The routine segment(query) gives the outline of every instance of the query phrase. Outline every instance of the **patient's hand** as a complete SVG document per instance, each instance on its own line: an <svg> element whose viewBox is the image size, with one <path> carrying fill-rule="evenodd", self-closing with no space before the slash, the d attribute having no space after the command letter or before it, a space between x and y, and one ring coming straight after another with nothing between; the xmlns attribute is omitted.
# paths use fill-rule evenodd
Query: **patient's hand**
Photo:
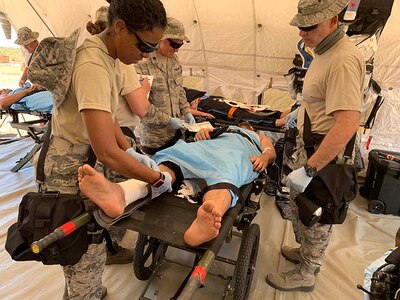
<svg viewBox="0 0 400 300"><path fill-rule="evenodd" d="M262 155L258 156L252 156L250 157L250 161L251 161L253 166L253 170L259 173L263 172L266 168L268 165L268 157L263 156L265 155Z"/></svg>
<svg viewBox="0 0 400 300"><path fill-rule="evenodd" d="M204 128L206 129L201 129L200 131L196 133L195 138L196 141L201 140L209 140L211 139L210 134L213 130L214 129Z"/></svg>

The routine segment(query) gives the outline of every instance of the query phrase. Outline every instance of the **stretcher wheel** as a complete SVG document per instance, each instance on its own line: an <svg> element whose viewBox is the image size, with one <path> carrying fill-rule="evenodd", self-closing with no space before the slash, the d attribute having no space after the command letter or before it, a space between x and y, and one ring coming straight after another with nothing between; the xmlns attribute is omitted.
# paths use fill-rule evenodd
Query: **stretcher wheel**
<svg viewBox="0 0 400 300"><path fill-rule="evenodd" d="M266 194L270 196L274 196L276 195L277 187L278 186L276 181L272 180L268 180L265 185L264 190Z"/></svg>
<svg viewBox="0 0 400 300"><path fill-rule="evenodd" d="M251 224L249 228L245 232L241 244L239 252L236 266L235 271L236 274L235 285L233 293L233 300L242 300L247 299L249 294L255 268L259 246L260 228L258 224Z"/></svg>
<svg viewBox="0 0 400 300"><path fill-rule="evenodd" d="M160 242L158 239L139 233L133 257L133 270L136 277L140 280L145 280L149 279L153 272L155 268L156 264L155 255Z"/></svg>
<svg viewBox="0 0 400 300"><path fill-rule="evenodd" d="M371 200L368 205L368 211L374 214L379 214L384 212L385 210L385 203L380 200Z"/></svg>

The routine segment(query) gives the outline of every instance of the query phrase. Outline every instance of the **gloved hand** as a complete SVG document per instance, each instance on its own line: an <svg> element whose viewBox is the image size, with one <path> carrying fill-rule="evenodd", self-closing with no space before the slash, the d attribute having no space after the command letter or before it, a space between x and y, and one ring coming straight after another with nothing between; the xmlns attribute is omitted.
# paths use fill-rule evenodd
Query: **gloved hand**
<svg viewBox="0 0 400 300"><path fill-rule="evenodd" d="M146 155L141 154L137 152L136 151L134 148L130 148L125 151L132 156L139 161L139 162L156 171L159 171L159 168L155 161Z"/></svg>
<svg viewBox="0 0 400 300"><path fill-rule="evenodd" d="M287 177L287 187L296 191L303 193L310 182L311 182L312 178L308 176L304 167L302 167L298 169L291 172Z"/></svg>
<svg viewBox="0 0 400 300"><path fill-rule="evenodd" d="M182 129L184 128L183 123L185 122L181 119L174 117L170 119L170 125L173 129L178 130L178 129Z"/></svg>
<svg viewBox="0 0 400 300"><path fill-rule="evenodd" d="M185 122L191 124L191 125L196 123L194 116L190 113L186 113L184 116L185 120Z"/></svg>
<svg viewBox="0 0 400 300"><path fill-rule="evenodd" d="M299 108L296 109L287 115L286 116L285 121L285 125L286 129L295 128L297 125L297 119Z"/></svg>
<svg viewBox="0 0 400 300"><path fill-rule="evenodd" d="M165 177L164 182L161 186L157 187L151 187L152 191L152 199L153 199L161 194L165 192L171 192L172 190L172 179L171 175L167 172L161 172L164 176Z"/></svg>

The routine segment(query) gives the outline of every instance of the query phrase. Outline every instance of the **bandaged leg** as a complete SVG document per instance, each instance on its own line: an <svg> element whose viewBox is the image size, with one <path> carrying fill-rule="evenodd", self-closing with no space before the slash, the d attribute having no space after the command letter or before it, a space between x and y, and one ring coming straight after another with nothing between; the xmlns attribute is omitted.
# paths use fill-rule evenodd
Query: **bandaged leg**
<svg viewBox="0 0 400 300"><path fill-rule="evenodd" d="M206 193L203 198L203 203L198 209L196 218L184 235L184 241L191 246L197 246L209 241L218 236L221 225L222 217L231 205L232 197L229 191L225 189L215 190L211 190Z"/></svg>
<svg viewBox="0 0 400 300"><path fill-rule="evenodd" d="M125 207L135 201L148 195L149 191L147 183L135 179L131 179L127 181L116 184L109 181L100 173L88 165L86 164L78 169L78 177L79 187L82 193L84 194L101 208L107 216L114 218L121 215L124 211Z"/></svg>

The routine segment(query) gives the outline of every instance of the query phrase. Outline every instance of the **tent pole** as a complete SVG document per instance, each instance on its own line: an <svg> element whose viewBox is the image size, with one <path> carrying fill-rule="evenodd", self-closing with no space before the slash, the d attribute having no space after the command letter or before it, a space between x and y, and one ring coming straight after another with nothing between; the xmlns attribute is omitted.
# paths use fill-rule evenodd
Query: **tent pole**
<svg viewBox="0 0 400 300"><path fill-rule="evenodd" d="M55 35L52 31L47 24L40 15L31 3L30 0L26 0L28 4L29 4L36 14L40 19L42 22L53 36L54 38L55 36Z"/></svg>

